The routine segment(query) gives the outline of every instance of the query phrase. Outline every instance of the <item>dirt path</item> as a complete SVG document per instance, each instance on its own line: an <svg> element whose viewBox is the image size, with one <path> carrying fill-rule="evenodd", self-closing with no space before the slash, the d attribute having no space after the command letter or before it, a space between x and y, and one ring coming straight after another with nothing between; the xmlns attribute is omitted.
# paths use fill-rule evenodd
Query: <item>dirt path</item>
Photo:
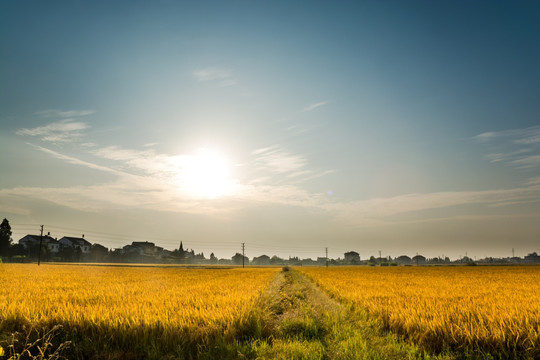
<svg viewBox="0 0 540 360"><path fill-rule="evenodd" d="M300 272L289 268L284 269L262 295L258 305L265 317L265 332L271 334L266 341L260 341L254 345L258 359L424 359L435 358L426 355L413 346L404 343L391 334L382 332L378 324L370 320L364 312L353 310L331 298L308 278Z"/></svg>

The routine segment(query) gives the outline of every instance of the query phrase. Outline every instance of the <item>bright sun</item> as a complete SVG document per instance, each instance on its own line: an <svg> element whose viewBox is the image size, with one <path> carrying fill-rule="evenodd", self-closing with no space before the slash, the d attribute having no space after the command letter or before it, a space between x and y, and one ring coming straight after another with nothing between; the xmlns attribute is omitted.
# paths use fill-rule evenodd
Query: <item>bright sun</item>
<svg viewBox="0 0 540 360"><path fill-rule="evenodd" d="M220 152L207 149L199 149L192 154L184 157L181 166L181 172L178 178L178 183L186 193L192 197L214 199L233 193L234 183L230 176L230 166L226 156Z"/></svg>

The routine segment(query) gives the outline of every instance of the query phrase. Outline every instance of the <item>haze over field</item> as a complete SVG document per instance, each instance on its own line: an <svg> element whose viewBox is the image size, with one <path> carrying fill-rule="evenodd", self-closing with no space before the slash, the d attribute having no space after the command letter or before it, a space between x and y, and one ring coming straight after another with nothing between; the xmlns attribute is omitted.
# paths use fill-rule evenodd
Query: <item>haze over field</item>
<svg viewBox="0 0 540 360"><path fill-rule="evenodd" d="M0 216L10 220L15 241L28 233L36 234L41 224L55 237L85 234L87 239L114 248L145 239L169 249L183 246L229 258L246 242L246 255L323 256L327 246L331 257L343 256L343 251L354 250L365 256L421 253L426 256L512 256L540 250L540 83L540 2L513 2L351 1L338 4L318 1L290 2L214 1L193 3L178 1L53 2L7 0L0 3Z"/></svg>

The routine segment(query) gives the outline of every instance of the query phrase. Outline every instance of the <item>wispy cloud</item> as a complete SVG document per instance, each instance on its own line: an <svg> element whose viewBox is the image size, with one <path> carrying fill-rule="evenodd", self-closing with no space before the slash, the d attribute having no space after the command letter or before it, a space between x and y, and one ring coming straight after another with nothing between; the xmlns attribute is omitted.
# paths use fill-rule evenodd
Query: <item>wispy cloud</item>
<svg viewBox="0 0 540 360"><path fill-rule="evenodd" d="M295 185L320 177L333 173L336 170L330 169L320 169L309 165L308 157L302 154L296 154L284 148L283 146L277 144L268 147L257 149L252 152L253 160L249 163L249 167L257 173L256 179L267 179L267 183Z"/></svg>
<svg viewBox="0 0 540 360"><path fill-rule="evenodd" d="M116 146L108 146L90 150L92 155L105 159L112 160L118 163L120 168L130 169L135 171L139 174L150 175L164 180L173 178L179 170L181 162L182 155L178 155L160 154L152 149L141 150L127 149Z"/></svg>
<svg viewBox="0 0 540 360"><path fill-rule="evenodd" d="M54 109L48 109L40 111L39 111L34 114L47 118L70 118L86 116L87 116L92 114L96 112L92 110L68 110L66 111Z"/></svg>
<svg viewBox="0 0 540 360"><path fill-rule="evenodd" d="M123 175L123 173L108 167L99 165L85 161L79 159L74 157L62 154L56 151L39 146L35 145L29 144L37 149L54 157L55 158L65 161L70 164L79 165L93 169L111 173L114 173L118 175Z"/></svg>
<svg viewBox="0 0 540 360"><path fill-rule="evenodd" d="M540 125L521 129L513 129L495 132L487 132L474 136L473 140L485 146L488 151L486 158L490 162L494 163L498 162L502 163L506 163L519 168L538 168L540 165Z"/></svg>
<svg viewBox="0 0 540 360"><path fill-rule="evenodd" d="M220 86L225 87L235 85L237 81L232 72L229 70L217 67L210 67L206 68L200 69L194 71L193 75L196 80L200 82L215 82Z"/></svg>
<svg viewBox="0 0 540 360"><path fill-rule="evenodd" d="M484 142L488 142L496 140L507 140L517 144L533 144L540 143L540 126L534 126L526 128L518 129L512 129L494 132L485 132L477 135L473 138L479 141Z"/></svg>
<svg viewBox="0 0 540 360"><path fill-rule="evenodd" d="M540 165L540 155L529 155L531 156L526 156L512 160L510 164L516 165L521 168L538 168Z"/></svg>
<svg viewBox="0 0 540 360"><path fill-rule="evenodd" d="M259 169L269 172L282 174L300 171L302 169L307 165L307 160L304 156L288 152L280 147L279 145L274 145L274 146L258 149L252 152L255 157L254 166Z"/></svg>
<svg viewBox="0 0 540 360"><path fill-rule="evenodd" d="M31 128L22 128L16 131L16 134L22 136L33 136L40 137L41 141L56 142L74 142L81 138L83 134L82 131L89 128L88 124L84 122L76 121L72 119L66 119L60 121L51 123L47 125Z"/></svg>
<svg viewBox="0 0 540 360"><path fill-rule="evenodd" d="M382 225L398 221L407 222L413 222L419 219L427 219L431 216L425 212L437 209L449 209L464 206L484 206L486 214L490 212L486 209L503 206L517 206L533 202L540 202L540 183L534 183L515 188L495 190L450 192L440 192L420 194L409 194L386 198L378 198L360 201L328 204L323 206L326 210L335 212L337 218L344 220L349 223L356 223L360 225ZM463 210L448 211L447 219L463 215ZM414 215L406 220L396 220L395 216L409 214Z"/></svg>
<svg viewBox="0 0 540 360"><path fill-rule="evenodd" d="M298 112L307 112L312 111L329 103L329 101L323 101L321 102L313 103L307 106Z"/></svg>

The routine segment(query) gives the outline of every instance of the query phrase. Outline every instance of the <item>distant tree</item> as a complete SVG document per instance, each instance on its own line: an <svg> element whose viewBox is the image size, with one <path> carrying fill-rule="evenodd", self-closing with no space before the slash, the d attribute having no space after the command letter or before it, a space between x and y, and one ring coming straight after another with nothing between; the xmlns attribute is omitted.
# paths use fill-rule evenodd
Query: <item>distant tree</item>
<svg viewBox="0 0 540 360"><path fill-rule="evenodd" d="M96 243L91 245L90 253L90 257L91 261L98 262L102 262L107 255L108 253L108 249L100 244Z"/></svg>
<svg viewBox="0 0 540 360"><path fill-rule="evenodd" d="M10 227L9 222L5 217L0 225L0 256L8 256L9 249L12 241L11 236L12 234L11 229L11 225Z"/></svg>
<svg viewBox="0 0 540 360"><path fill-rule="evenodd" d="M10 248L8 254L9 252L9 257L12 257L17 256L21 257L27 254L27 252L23 245L19 244L13 244Z"/></svg>
<svg viewBox="0 0 540 360"><path fill-rule="evenodd" d="M123 257L120 251L118 250L110 250L106 258L107 261L114 262L121 262L123 258Z"/></svg>
<svg viewBox="0 0 540 360"><path fill-rule="evenodd" d="M285 260L275 255L270 259L270 264L275 265L281 265L285 264Z"/></svg>
<svg viewBox="0 0 540 360"><path fill-rule="evenodd" d="M249 264L249 258L242 255L243 254L237 253L232 257L232 263L236 265L242 265L242 258L244 258L244 264Z"/></svg>
<svg viewBox="0 0 540 360"><path fill-rule="evenodd" d="M62 246L58 255L60 256L63 261L71 262L76 260L74 260L75 255L75 251L72 247L68 246Z"/></svg>
<svg viewBox="0 0 540 360"><path fill-rule="evenodd" d="M217 264L218 261L217 256L216 258L213 252L210 255L210 259L209 259L211 264Z"/></svg>

